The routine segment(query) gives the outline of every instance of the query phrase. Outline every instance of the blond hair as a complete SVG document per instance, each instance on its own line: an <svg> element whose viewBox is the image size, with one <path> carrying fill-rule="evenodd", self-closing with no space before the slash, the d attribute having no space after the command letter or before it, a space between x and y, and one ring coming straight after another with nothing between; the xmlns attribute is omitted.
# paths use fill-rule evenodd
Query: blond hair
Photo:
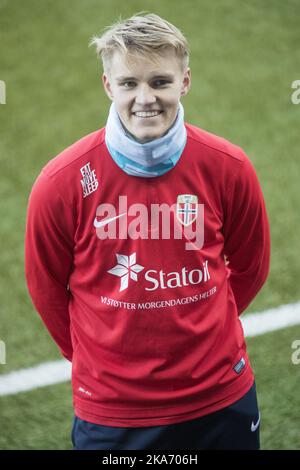
<svg viewBox="0 0 300 470"><path fill-rule="evenodd" d="M102 36L93 36L90 41L89 46L95 45L97 54L102 61L104 73L110 75L111 58L116 50L124 54L128 62L135 54L139 54L144 57L155 62L157 56L168 50L173 49L178 58L181 71L184 73L189 64L189 47L186 39L180 30L170 23L157 15L152 13L145 14L144 10L127 19L122 20L120 16L118 21L105 28Z"/></svg>

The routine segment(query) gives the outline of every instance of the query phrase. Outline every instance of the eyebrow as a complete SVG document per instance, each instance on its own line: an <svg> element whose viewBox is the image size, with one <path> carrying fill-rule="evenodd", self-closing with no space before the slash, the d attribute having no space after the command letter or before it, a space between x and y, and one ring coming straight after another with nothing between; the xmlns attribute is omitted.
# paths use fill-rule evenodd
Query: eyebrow
<svg viewBox="0 0 300 470"><path fill-rule="evenodd" d="M159 78L173 80L174 78L174 76L170 74L158 74L160 75L156 75L152 77L151 78L151 79L155 79ZM115 79L120 82L120 81L131 80L137 80L135 79L137 78L133 77L120 76Z"/></svg>

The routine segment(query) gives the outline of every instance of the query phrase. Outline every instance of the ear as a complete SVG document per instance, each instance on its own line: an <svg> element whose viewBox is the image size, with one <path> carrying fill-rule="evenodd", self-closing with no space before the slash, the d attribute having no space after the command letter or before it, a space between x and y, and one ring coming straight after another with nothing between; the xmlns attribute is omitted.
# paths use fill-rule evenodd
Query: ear
<svg viewBox="0 0 300 470"><path fill-rule="evenodd" d="M108 76L104 73L102 75L102 80L104 88L105 91L108 97L113 101L113 96L111 84L110 84Z"/></svg>
<svg viewBox="0 0 300 470"><path fill-rule="evenodd" d="M188 93L191 86L191 69L188 67L185 72L182 85L181 92L181 96L185 95Z"/></svg>

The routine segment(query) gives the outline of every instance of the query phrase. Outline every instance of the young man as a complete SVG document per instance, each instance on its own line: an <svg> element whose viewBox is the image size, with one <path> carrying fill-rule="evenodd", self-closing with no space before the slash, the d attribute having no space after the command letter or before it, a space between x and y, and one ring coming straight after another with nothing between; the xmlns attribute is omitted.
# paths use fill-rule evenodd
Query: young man
<svg viewBox="0 0 300 470"><path fill-rule="evenodd" d="M181 97L187 94L191 85L188 46L185 38L176 27L154 14L136 16L112 25L103 36L92 38L104 66L103 81L105 90L112 102L106 126L86 136L65 150L45 166L34 184L29 200L26 233L26 275L29 291L35 306L64 356L72 363L73 400L75 413L72 432L73 449L259 449L259 418L254 377L248 357L239 315L244 311L264 284L269 271L270 241L269 227L263 195L253 166L241 148L219 137L185 122Z"/></svg>

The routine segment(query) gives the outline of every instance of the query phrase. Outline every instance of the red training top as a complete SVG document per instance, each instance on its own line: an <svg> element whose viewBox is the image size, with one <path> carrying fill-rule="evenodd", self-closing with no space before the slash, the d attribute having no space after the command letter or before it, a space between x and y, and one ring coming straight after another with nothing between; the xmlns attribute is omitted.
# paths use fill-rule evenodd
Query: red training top
<svg viewBox="0 0 300 470"><path fill-rule="evenodd" d="M33 303L63 355L72 362L73 401L75 414L82 419L98 424L129 427L163 425L186 421L213 412L230 405L246 393L253 383L254 378L247 354L242 326L239 317L262 287L268 275L270 259L270 232L263 195L253 166L241 148L221 138L184 122L187 132L187 143L176 167L161 176L146 178L128 175L113 161L105 143L105 128L93 132L67 148L45 166L36 180L29 198L25 244L25 267L27 284ZM167 212L162 219L155 217L154 207L174 207L169 213L170 237L162 230ZM224 260L225 254L229 262L226 267Z"/></svg>

